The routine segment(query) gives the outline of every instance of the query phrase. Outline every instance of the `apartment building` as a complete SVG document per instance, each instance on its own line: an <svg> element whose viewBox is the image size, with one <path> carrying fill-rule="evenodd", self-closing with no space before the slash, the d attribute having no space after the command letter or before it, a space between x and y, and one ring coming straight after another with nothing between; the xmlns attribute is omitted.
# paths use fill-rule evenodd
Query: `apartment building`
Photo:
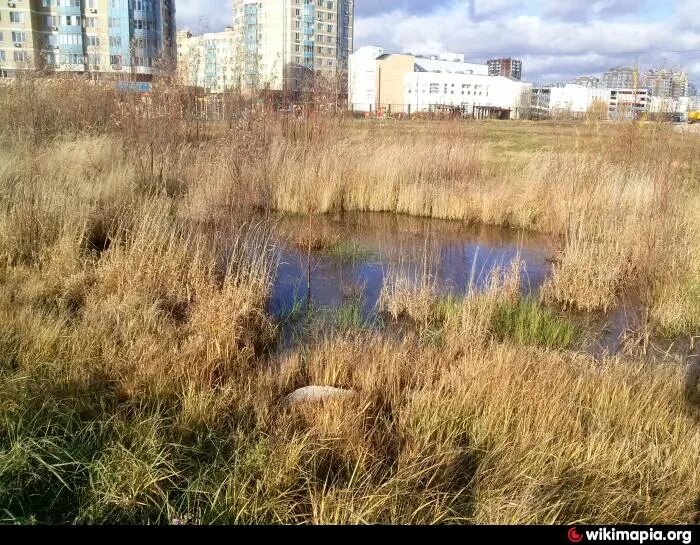
<svg viewBox="0 0 700 545"><path fill-rule="evenodd" d="M353 49L354 0L233 0L233 29L243 55L242 65L245 84L253 87L296 92L303 90L310 74L319 74L327 76L329 80L340 80L345 87L348 59Z"/></svg>
<svg viewBox="0 0 700 545"><path fill-rule="evenodd" d="M601 80L594 76L579 76L572 81L571 84L583 87L596 88L601 88Z"/></svg>
<svg viewBox="0 0 700 545"><path fill-rule="evenodd" d="M617 67L611 69L603 75L602 87L609 89L631 89L639 86L636 70L628 67Z"/></svg>
<svg viewBox="0 0 700 545"><path fill-rule="evenodd" d="M178 78L181 84L190 86L199 87L210 93L222 93L230 89L243 87L242 57L237 48L236 34L230 25L223 32L211 33L195 36L190 31L177 31L177 58Z"/></svg>
<svg viewBox="0 0 700 545"><path fill-rule="evenodd" d="M497 59L492 59L487 61L488 69L488 75L493 76L502 76L520 81L522 78L522 62L523 61L509 58L501 58Z"/></svg>
<svg viewBox="0 0 700 545"><path fill-rule="evenodd" d="M107 74L130 73L148 77L158 72L175 53L175 0L0 0L0 72L10 76L19 71L39 69L50 71Z"/></svg>
<svg viewBox="0 0 700 545"><path fill-rule="evenodd" d="M506 118L518 118L525 109L529 110L531 85L500 76L488 76L488 66L463 62L463 57L448 54L435 57L421 57L410 54L385 54L381 47L363 47L350 56L349 87L351 108L355 111L373 112L384 111L395 113L411 113L449 109L458 109L470 115Z"/></svg>

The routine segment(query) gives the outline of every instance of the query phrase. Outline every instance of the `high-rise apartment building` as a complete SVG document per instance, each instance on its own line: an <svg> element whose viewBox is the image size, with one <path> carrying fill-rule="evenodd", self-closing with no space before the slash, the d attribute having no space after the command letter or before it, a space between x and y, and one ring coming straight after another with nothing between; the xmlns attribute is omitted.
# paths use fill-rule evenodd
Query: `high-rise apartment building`
<svg viewBox="0 0 700 545"><path fill-rule="evenodd" d="M641 82L637 81L636 73L635 69L627 67L617 67L611 69L603 75L603 87L609 89L632 89L641 85Z"/></svg>
<svg viewBox="0 0 700 545"><path fill-rule="evenodd" d="M678 71L680 72L674 72L672 79L672 88L671 97L676 99L690 95L689 90L690 86L688 76L686 72Z"/></svg>
<svg viewBox="0 0 700 545"><path fill-rule="evenodd" d="M10 76L17 71L37 69L66 72L129 73L149 77L175 55L175 0L3 0L0 4L0 70Z"/></svg>
<svg viewBox="0 0 700 545"><path fill-rule="evenodd" d="M199 87L210 93L221 93L233 88L239 88L243 86L240 56L236 54L236 35L230 25L222 32L202 34L194 37L190 31L177 31L177 58L178 78L183 85Z"/></svg>
<svg viewBox="0 0 700 545"><path fill-rule="evenodd" d="M353 49L354 0L233 0L233 29L237 36L238 50L242 56L242 67L245 85L255 87L296 92L303 90L307 75L322 74L332 79L339 77L346 80L348 58Z"/></svg>
<svg viewBox="0 0 700 545"><path fill-rule="evenodd" d="M688 96L688 89L689 85L687 73L680 71L671 71L662 69L660 70L651 70L647 72L644 82L644 87L648 89L651 96L659 98L668 98L677 99L684 96Z"/></svg>
<svg viewBox="0 0 700 545"><path fill-rule="evenodd" d="M492 59L487 61L488 68L490 76L501 76L520 81L522 78L522 62L523 61L509 58L502 58L498 59Z"/></svg>
<svg viewBox="0 0 700 545"><path fill-rule="evenodd" d="M570 83L581 87L592 88L601 88L601 83L600 79L594 76L579 76Z"/></svg>

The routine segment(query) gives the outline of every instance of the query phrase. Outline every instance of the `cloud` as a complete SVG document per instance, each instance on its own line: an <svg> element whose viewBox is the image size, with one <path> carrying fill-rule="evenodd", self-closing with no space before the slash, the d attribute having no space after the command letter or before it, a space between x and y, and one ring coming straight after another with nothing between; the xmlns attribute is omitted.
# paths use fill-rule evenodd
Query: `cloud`
<svg viewBox="0 0 700 545"><path fill-rule="evenodd" d="M232 24L233 15L232 0L177 0L176 7L176 16L178 29L188 29L199 34L200 29L204 32L214 32L223 30L225 26Z"/></svg>
<svg viewBox="0 0 700 545"><path fill-rule="evenodd" d="M608 18L617 16L633 14L644 9L646 2L638 0L544 0L542 9L542 13L545 18L551 18L572 21L586 21L597 18Z"/></svg>
<svg viewBox="0 0 700 545"><path fill-rule="evenodd" d="M474 20L471 2L455 2L424 14L404 12L357 18L355 26L355 45L381 45L388 51L427 53L450 51L462 52L473 62L483 62L491 56L515 56L524 60L524 77L531 81L568 80L578 75L600 73L615 65L640 63L643 68L666 64L667 68L684 65L695 79L699 79L700 52L673 53L682 50L700 50L700 34L697 30L697 0L686 0L678 4L675 12L672 3L667 17L650 17L624 0L563 2L570 7L574 4L588 7L586 13L575 18L562 12L556 16L545 9L554 2L539 5L539 9L525 9L523 3L503 1L504 10L494 13L487 10ZM693 23L687 22L690 14Z"/></svg>
<svg viewBox="0 0 700 545"><path fill-rule="evenodd" d="M524 60L524 77L530 81L565 81L581 74L599 74L612 66L639 62L642 68L664 65L668 67L685 66L695 80L700 82L700 52L673 53L680 50L700 49L700 18L698 14L699 0L529 0L355 0L355 46L378 45L390 51L422 53L463 52L469 60L483 62L492 56L515 56ZM188 28L194 32L223 30L232 21L232 0L177 0L177 22L179 28Z"/></svg>

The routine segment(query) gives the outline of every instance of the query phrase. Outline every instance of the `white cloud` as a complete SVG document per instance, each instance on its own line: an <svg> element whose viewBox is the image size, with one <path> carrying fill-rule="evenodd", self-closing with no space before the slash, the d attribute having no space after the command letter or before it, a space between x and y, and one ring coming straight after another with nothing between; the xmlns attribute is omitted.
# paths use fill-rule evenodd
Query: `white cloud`
<svg viewBox="0 0 700 545"><path fill-rule="evenodd" d="M233 4L231 0L177 0L176 5L176 11L177 25L179 29L188 29L194 32L199 32L199 30L214 32L222 30L226 26L232 24L233 12L232 8Z"/></svg>
<svg viewBox="0 0 700 545"><path fill-rule="evenodd" d="M355 45L380 45L391 51L434 53L443 50L464 52L471 61L483 61L492 56L515 56L523 58L525 77L530 80L541 80L556 76L565 79L581 74L601 72L613 65L633 64L638 60L642 67L666 63L685 64L694 78L700 79L698 68L700 53L677 54L671 51L694 49L700 50L700 35L695 24L688 25L688 14L694 11L693 21L697 21L697 0L687 0L679 6L675 17L669 20L644 20L627 17L598 18L593 20L547 19L542 15L499 16L486 21L470 20L468 3L462 2L424 14L393 13L361 18L356 21ZM593 9L600 11L617 9L624 12L625 2L594 2Z"/></svg>

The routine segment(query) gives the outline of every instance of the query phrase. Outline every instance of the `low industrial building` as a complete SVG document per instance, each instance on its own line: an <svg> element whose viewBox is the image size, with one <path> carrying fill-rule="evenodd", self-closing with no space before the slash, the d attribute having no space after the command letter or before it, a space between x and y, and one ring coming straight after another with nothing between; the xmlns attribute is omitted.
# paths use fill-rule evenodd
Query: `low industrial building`
<svg viewBox="0 0 700 545"><path fill-rule="evenodd" d="M578 118L590 114L610 119L619 119L636 118L650 110L651 103L648 89L620 89L598 88L571 84L561 87L546 87L532 89L532 110L540 117L548 116L557 118L568 117Z"/></svg>
<svg viewBox="0 0 700 545"><path fill-rule="evenodd" d="M488 76L488 65L464 62L463 55L445 53L439 56L423 57L410 54L385 54L382 48L369 46L361 48L350 56L349 71L349 104L351 109L357 112L370 112L411 114L421 112L457 111L466 116L503 119L518 118L529 112L531 85L500 76Z"/></svg>

